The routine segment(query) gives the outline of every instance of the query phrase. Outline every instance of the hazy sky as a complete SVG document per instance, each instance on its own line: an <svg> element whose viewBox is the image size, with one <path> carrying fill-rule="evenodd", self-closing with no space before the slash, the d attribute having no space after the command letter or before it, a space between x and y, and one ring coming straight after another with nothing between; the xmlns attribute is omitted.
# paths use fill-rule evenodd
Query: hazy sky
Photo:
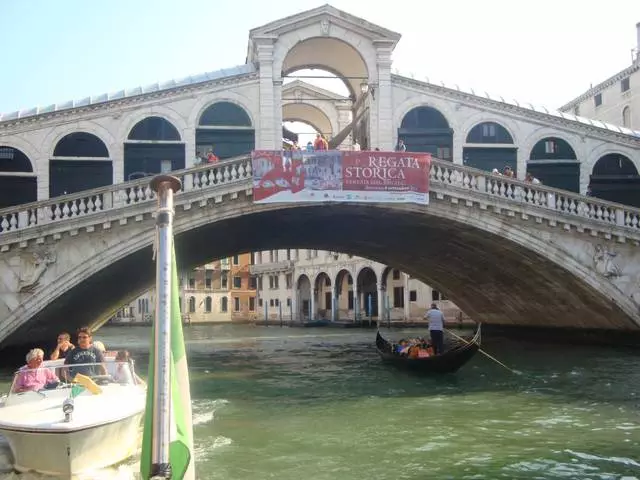
<svg viewBox="0 0 640 480"><path fill-rule="evenodd" d="M0 0L2 31L0 90L0 113L75 99L242 64L246 59L248 30L274 20L321 5L319 1L248 0L233 2L217 0L111 0L102 2L82 0ZM516 1L512 0L449 0L445 2L398 0L390 3L358 0L334 0L331 5L403 34L394 54L394 68L404 74L472 87L477 91L490 93L556 108L589 88L631 64L631 48L637 46L635 23L640 22L640 0L611 0L605 3L592 3L575 0Z"/></svg>

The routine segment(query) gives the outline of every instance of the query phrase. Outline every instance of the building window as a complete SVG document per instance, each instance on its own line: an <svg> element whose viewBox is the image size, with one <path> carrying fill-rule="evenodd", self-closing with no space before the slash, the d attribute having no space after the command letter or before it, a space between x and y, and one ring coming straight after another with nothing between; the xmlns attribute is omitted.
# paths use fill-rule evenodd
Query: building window
<svg viewBox="0 0 640 480"><path fill-rule="evenodd" d="M289 262L291 259L291 250L289 249L287 249L286 253L286 257Z"/></svg>
<svg viewBox="0 0 640 480"><path fill-rule="evenodd" d="M285 277L286 281L286 288L288 289L292 288L293 282L292 274L290 273L285 275L287 276Z"/></svg>
<svg viewBox="0 0 640 480"><path fill-rule="evenodd" d="M451 158L451 149L448 147L437 147L436 157L442 159L447 160Z"/></svg>
<svg viewBox="0 0 640 480"><path fill-rule="evenodd" d="M392 276L393 280L399 280L400 278L400 271L398 269L394 269L392 273Z"/></svg>
<svg viewBox="0 0 640 480"><path fill-rule="evenodd" d="M628 77L621 81L621 92L625 92L629 90L630 88L630 78Z"/></svg>
<svg viewBox="0 0 640 480"><path fill-rule="evenodd" d="M249 311L255 311L255 297L249 297Z"/></svg>
<svg viewBox="0 0 640 480"><path fill-rule="evenodd" d="M277 275L275 275L270 277L270 288L274 289L278 289L279 287L279 276Z"/></svg>
<svg viewBox="0 0 640 480"><path fill-rule="evenodd" d="M595 107L597 107L601 105L602 103L602 93L595 95L594 99Z"/></svg>
<svg viewBox="0 0 640 480"><path fill-rule="evenodd" d="M227 272L222 272L221 275L221 288L223 289L227 289L228 287L228 277Z"/></svg>
<svg viewBox="0 0 640 480"><path fill-rule="evenodd" d="M353 310L354 308L354 295L353 291L350 290L348 293L348 310Z"/></svg>
<svg viewBox="0 0 640 480"><path fill-rule="evenodd" d="M261 307L262 307L263 303L263 299L261 298L259 298L258 301L258 306Z"/></svg>
<svg viewBox="0 0 640 480"><path fill-rule="evenodd" d="M482 126L482 136L485 137L495 137L496 135L496 131L495 124L489 123L484 123Z"/></svg>
<svg viewBox="0 0 640 480"><path fill-rule="evenodd" d="M228 310L228 298L226 297L222 297L220 301L220 310L222 313L226 313Z"/></svg>
<svg viewBox="0 0 640 480"><path fill-rule="evenodd" d="M547 140L546 142L545 140L545 153L550 154L557 153L558 147L557 143L555 141L551 140Z"/></svg>
<svg viewBox="0 0 640 480"><path fill-rule="evenodd" d="M272 307L274 306L274 299L270 299L269 302L269 306Z"/></svg>
<svg viewBox="0 0 640 480"><path fill-rule="evenodd" d="M206 271L205 274L205 288L207 289L211 289L212 287L212 272L210 271Z"/></svg>
<svg viewBox="0 0 640 480"><path fill-rule="evenodd" d="M626 127L630 128L631 124L631 110L629 106L627 106L623 109L622 116L622 124L625 128Z"/></svg>
<svg viewBox="0 0 640 480"><path fill-rule="evenodd" d="M195 297L189 297L189 311L190 313L194 313L196 310L196 301Z"/></svg>
<svg viewBox="0 0 640 480"><path fill-rule="evenodd" d="M291 298L287 298L286 305L287 307L291 307Z"/></svg>
<svg viewBox="0 0 640 480"><path fill-rule="evenodd" d="M195 289L195 278L189 278L188 281L189 289Z"/></svg>
<svg viewBox="0 0 640 480"><path fill-rule="evenodd" d="M275 302L274 303L276 307L280 305L279 299L275 299Z"/></svg>
<svg viewBox="0 0 640 480"><path fill-rule="evenodd" d="M212 298L209 296L208 295L205 299L205 311L206 313L210 313L212 310Z"/></svg>
<svg viewBox="0 0 640 480"><path fill-rule="evenodd" d="M411 290L410 293L410 301L412 302L416 302L417 300L417 291L415 290Z"/></svg>
<svg viewBox="0 0 640 480"><path fill-rule="evenodd" d="M239 255L235 255L233 258L233 265L239 265Z"/></svg>
<svg viewBox="0 0 640 480"><path fill-rule="evenodd" d="M240 298L238 297L234 297L234 310L235 312L239 312L240 310Z"/></svg>
<svg viewBox="0 0 640 480"><path fill-rule="evenodd" d="M404 308L404 287L394 287L393 292L394 299L393 300L394 308Z"/></svg>
<svg viewBox="0 0 640 480"><path fill-rule="evenodd" d="M257 281L258 287L257 289L261 291L263 290L263 277L258 277Z"/></svg>
<svg viewBox="0 0 640 480"><path fill-rule="evenodd" d="M234 276L233 279L233 288L238 289L240 289L242 286L242 281L241 277L237 276Z"/></svg>
<svg viewBox="0 0 640 480"><path fill-rule="evenodd" d="M256 289L257 285L257 278L253 276L249 277L249 289L254 290Z"/></svg>
<svg viewBox="0 0 640 480"><path fill-rule="evenodd" d="M273 276L269 276L269 288L272 289L274 288L274 278Z"/></svg>

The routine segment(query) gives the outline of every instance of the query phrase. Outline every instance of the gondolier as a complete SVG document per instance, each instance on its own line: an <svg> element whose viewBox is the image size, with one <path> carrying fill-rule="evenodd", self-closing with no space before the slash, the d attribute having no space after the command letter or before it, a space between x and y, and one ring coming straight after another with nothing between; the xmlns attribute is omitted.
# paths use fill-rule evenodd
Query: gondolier
<svg viewBox="0 0 640 480"><path fill-rule="evenodd" d="M444 336L443 332L444 328L445 320L443 313L438 308L436 304L432 303L430 309L425 313L425 317L429 323L429 330L435 355L438 355L444 353Z"/></svg>

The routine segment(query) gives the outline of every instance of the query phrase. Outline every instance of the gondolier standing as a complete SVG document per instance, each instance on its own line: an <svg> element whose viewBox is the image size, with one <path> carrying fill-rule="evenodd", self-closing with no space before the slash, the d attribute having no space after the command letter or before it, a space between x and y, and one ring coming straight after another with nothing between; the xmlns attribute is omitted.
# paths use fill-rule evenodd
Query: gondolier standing
<svg viewBox="0 0 640 480"><path fill-rule="evenodd" d="M445 321L443 313L438 308L436 304L432 303L430 309L425 313L425 317L429 323L429 330L434 351L436 355L440 354L444 352L444 346L443 333Z"/></svg>

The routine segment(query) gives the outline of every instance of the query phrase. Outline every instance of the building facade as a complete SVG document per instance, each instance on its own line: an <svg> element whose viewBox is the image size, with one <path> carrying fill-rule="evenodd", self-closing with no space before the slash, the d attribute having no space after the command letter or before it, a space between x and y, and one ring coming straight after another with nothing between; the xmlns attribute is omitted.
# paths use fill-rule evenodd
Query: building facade
<svg viewBox="0 0 640 480"><path fill-rule="evenodd" d="M445 298L436 290L400 271L389 266L352 255L320 250L300 249L282 249L265 251L255 253L251 272L257 277L257 320L306 322L320 320L339 322L358 321L405 321L422 319L426 309L435 301L450 319L459 318L461 313L457 306Z"/></svg>
<svg viewBox="0 0 640 480"><path fill-rule="evenodd" d="M249 273L252 254L239 254L232 257L209 263L188 272L179 274L180 292L179 300L184 323L211 323L239 321L250 321L255 319L256 292L255 280ZM155 309L155 289L151 289L117 312L110 322L114 324L138 324L150 323Z"/></svg>
<svg viewBox="0 0 640 480"><path fill-rule="evenodd" d="M75 192L193 166L210 151L221 159L247 154L253 149L282 149L282 120L303 120L328 133L331 149L353 141L363 150L391 151L401 138L411 151L429 152L437 158L489 171L510 166L523 180L528 170L548 186L587 193L591 184L592 195L640 206L640 191L627 188L630 176L636 178L640 164L640 133L631 129L482 94L393 74L391 56L402 35L327 5L263 25L250 31L246 62L240 66L181 79L53 105L0 115L0 208L61 196L62 209L100 209L100 195L88 205L76 203ZM344 81L350 96L341 98L313 86L285 83L293 73L312 66L336 73ZM636 94L636 77L629 77L629 97ZM594 189L592 176L600 177ZM611 88L623 89L617 82ZM637 116L631 111L630 123Z"/></svg>

